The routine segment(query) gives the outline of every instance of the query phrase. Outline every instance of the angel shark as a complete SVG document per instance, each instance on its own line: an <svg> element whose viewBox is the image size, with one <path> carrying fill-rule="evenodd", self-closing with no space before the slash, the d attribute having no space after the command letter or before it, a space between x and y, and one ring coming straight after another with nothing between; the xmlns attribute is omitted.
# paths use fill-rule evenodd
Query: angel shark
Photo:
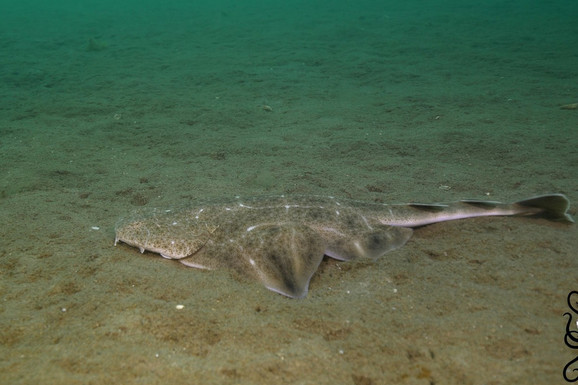
<svg viewBox="0 0 578 385"><path fill-rule="evenodd" d="M188 266L203 269L227 268L262 282L268 289L292 298L304 298L307 294L310 280L325 256L345 261L361 258L377 258L404 245L412 237L413 228L444 221L485 216L517 216L544 217L551 220L572 223L574 219L568 214L569 200L563 194L550 194L535 197L508 204L493 201L465 200L449 203L423 204L419 203L399 204L382 204L320 196L267 196L247 198L237 197L231 200L201 204L177 211L154 209L138 217L120 221L117 226L115 244L122 242L139 248L141 252L150 251L169 259L175 259Z"/></svg>

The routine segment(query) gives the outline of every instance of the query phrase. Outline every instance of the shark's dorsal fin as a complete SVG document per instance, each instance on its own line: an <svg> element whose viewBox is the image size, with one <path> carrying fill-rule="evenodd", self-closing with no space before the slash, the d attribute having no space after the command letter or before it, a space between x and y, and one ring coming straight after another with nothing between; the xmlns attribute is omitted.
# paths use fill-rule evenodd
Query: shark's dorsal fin
<svg viewBox="0 0 578 385"><path fill-rule="evenodd" d="M447 204L436 203L432 204L418 203L409 203L408 206L414 208L425 211L432 212L438 212L448 208Z"/></svg>
<svg viewBox="0 0 578 385"><path fill-rule="evenodd" d="M474 199L463 199L465 200L460 200L461 203L463 203L481 208L493 209L494 208L498 206L503 204L503 203L496 201L486 201Z"/></svg>

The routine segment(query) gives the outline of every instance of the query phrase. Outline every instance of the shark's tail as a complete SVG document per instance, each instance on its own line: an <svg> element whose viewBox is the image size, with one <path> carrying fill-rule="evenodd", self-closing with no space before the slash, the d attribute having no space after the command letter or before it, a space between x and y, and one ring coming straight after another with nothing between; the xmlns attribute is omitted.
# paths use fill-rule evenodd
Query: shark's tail
<svg viewBox="0 0 578 385"><path fill-rule="evenodd" d="M548 219L558 221L574 223L575 222L571 215L567 212L569 208L570 203L567 197L562 194L549 194L534 197L524 200L516 202L512 205L522 206L520 207L538 209L534 215L547 218Z"/></svg>

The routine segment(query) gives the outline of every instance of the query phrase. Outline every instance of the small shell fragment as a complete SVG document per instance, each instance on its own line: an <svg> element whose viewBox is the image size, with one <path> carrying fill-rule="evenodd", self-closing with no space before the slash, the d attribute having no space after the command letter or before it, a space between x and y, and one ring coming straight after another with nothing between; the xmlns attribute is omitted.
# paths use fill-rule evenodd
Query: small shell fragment
<svg viewBox="0 0 578 385"><path fill-rule="evenodd" d="M184 307L184 305L180 304L179 304L174 307L178 310L182 310Z"/></svg>

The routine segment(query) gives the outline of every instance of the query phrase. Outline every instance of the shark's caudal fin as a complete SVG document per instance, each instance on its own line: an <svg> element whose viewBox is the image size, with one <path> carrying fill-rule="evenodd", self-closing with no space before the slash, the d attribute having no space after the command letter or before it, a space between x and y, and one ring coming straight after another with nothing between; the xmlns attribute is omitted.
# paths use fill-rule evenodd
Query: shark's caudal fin
<svg viewBox="0 0 578 385"><path fill-rule="evenodd" d="M535 215L547 218L552 220L575 223L575 222L571 215L567 212L570 204L568 198L562 194L550 194L546 195L538 196L513 203L519 206L540 209Z"/></svg>

